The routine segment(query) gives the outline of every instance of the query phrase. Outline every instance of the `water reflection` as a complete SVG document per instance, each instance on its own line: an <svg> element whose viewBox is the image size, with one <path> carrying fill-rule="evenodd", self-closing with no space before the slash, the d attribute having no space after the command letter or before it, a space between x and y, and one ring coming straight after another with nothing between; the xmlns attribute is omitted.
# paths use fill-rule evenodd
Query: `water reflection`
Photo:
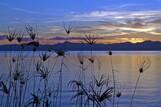
<svg viewBox="0 0 161 107"><path fill-rule="evenodd" d="M147 54L151 62L151 66L150 67L147 71L143 73L138 85L133 104L134 104L134 107L141 107L139 106L148 107L160 107L161 105L160 94L161 96L161 87L160 83L161 79L161 56L160 56L156 54ZM112 56L113 64L115 65L113 65L115 72L117 88L118 89L122 92L122 96L119 100L120 107L129 107L130 103L131 96L135 86L135 83L139 74L137 63L137 57L140 56L146 56L146 52L145 54L123 54L122 52L120 56L118 53ZM66 56L65 56L63 61L62 74L63 72L62 79L62 85L59 87L62 87L62 90L58 90L63 92L61 96L62 98L62 106L64 107L71 106L75 107L74 103L71 99L73 95L72 88L68 86L70 80L76 80L79 78L83 78L80 75L81 64L79 58L78 60L77 54L70 54ZM85 76L84 80L86 84L93 79L94 76L99 76L102 74L107 77L108 77L112 80L111 76L112 77L110 61L110 57L104 52L104 53L100 55L98 54L94 55L94 63L92 64L89 59L91 55L84 55L84 59L83 66L84 71L83 71ZM36 80L32 76L34 75L36 62L40 59L38 55L42 53L38 53L32 56L31 53L28 57L26 53L23 55L25 55L24 60L20 63L22 64L23 62L22 68L26 70L25 73L27 75L31 78L28 82L29 82L28 88L27 88L26 92L29 93L25 98L28 99L29 96L30 98L31 89L33 89L33 86L38 87L44 87L40 80ZM45 64L49 67L51 71L49 75L50 80L48 82L49 85L55 89L56 85L59 83L60 75L59 75L62 62L62 58L63 57L59 58L53 55L48 60ZM1 55L0 57L1 63L0 61L1 78L5 81L7 81L8 77L7 75L9 70L10 62L9 64L10 57L6 57L5 55ZM108 105L111 106L113 102L109 102ZM1 99L5 95L1 94ZM0 103L5 103L5 99L4 101ZM12 55L16 57L16 54ZM35 83L32 82L35 81Z"/></svg>

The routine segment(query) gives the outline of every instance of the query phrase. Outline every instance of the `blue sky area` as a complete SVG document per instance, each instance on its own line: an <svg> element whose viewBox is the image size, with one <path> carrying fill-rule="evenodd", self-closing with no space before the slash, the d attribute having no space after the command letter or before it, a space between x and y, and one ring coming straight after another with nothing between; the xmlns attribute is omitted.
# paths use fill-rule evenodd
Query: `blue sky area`
<svg viewBox="0 0 161 107"><path fill-rule="evenodd" d="M0 3L0 14L1 18L0 19L0 23L6 25L10 23L11 24L17 21L21 22L22 23L40 23L46 21L62 21L69 20L72 15L89 13L95 11L109 10L110 11L131 11L150 10L160 10L161 8L161 0L1 0Z"/></svg>
<svg viewBox="0 0 161 107"><path fill-rule="evenodd" d="M54 36L63 35L62 28L63 23L71 23L76 27L74 35L78 35L78 33L82 32L86 33L87 32L101 35L105 36L116 35L123 35L129 33L144 33L152 35L160 35L160 29L161 19L160 21L161 15L161 0L0 0L0 35L4 34L9 26L22 29L26 24L30 24L38 26L42 36Z"/></svg>

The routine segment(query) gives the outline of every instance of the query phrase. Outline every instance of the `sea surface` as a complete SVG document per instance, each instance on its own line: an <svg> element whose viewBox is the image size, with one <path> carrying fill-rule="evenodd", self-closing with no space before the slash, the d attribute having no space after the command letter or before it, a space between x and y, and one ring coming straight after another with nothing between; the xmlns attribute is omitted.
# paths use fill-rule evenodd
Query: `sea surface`
<svg viewBox="0 0 161 107"><path fill-rule="evenodd" d="M84 75L83 80L86 86L92 81L94 77L98 78L102 75L112 81L111 64L112 59L112 66L115 71L116 91L123 93L119 99L116 98L117 106L120 107L130 107L130 103L133 92L140 72L139 71L138 59L145 57L150 60L150 65L140 76L138 84L135 95L133 101L133 107L161 107L161 51L116 51L112 52L112 56L108 56L108 52L102 51L97 52L93 51L92 53L87 51L75 51L73 52L66 52L65 57L58 56L54 53L50 52L46 53L51 57L45 62L45 66L50 69L49 76L48 85L48 89L52 90L56 90L60 79L60 75L61 64L63 60L62 75L62 92L61 97L59 95L58 101L60 97L61 99L61 107L76 107L75 104L76 103L74 99L72 99L75 94L74 90L70 84L71 81L76 80L81 80L80 73L81 65L79 61L80 55L84 62L84 71L85 77ZM24 60L18 65L22 64L21 68L25 73L27 79L28 77L28 87L27 85L26 90L25 103L31 98L30 94L34 91L36 94L38 88L44 88L43 81L38 73L35 73L35 69L36 63L40 60L41 55L47 52L34 52L36 53L30 52L8 52L0 52L0 80L7 81L9 77L8 76L10 61L13 57L16 60ZM5 103L5 97L0 90L0 95L1 95L0 99L3 100L0 104ZM112 100L106 102L107 107L112 107ZM94 61L94 63L89 62L91 57ZM13 72L15 67L13 63ZM35 90L32 88L36 86Z"/></svg>

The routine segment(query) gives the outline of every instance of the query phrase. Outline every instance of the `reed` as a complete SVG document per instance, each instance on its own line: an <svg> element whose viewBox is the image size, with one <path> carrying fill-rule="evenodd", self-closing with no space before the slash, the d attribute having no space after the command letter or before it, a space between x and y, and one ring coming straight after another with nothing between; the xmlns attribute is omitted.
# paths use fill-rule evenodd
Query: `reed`
<svg viewBox="0 0 161 107"><path fill-rule="evenodd" d="M145 56L141 57L138 57L137 59L137 63L139 74L137 78L137 79L134 89L130 103L130 107L134 106L133 105L133 100L136 92L137 86L138 88L139 81L141 77L141 76L143 73L145 71L150 67L151 63L149 58Z"/></svg>
<svg viewBox="0 0 161 107"><path fill-rule="evenodd" d="M106 105L106 101L110 100L111 96L112 98L113 87L110 87L109 82L109 80L102 75L100 75L102 76L97 79L95 76L93 81L89 82L88 86L84 85L81 81L77 81L75 80L71 81L71 83L72 85L78 87L76 88L80 90L75 92L77 93L72 97L75 98L76 98L80 96L83 97L81 96L85 97L86 101L85 100L85 104L88 104L88 107L89 107L91 103L92 105L92 107L104 107Z"/></svg>
<svg viewBox="0 0 161 107"><path fill-rule="evenodd" d="M26 25L25 28L32 41L34 41L36 38L37 34L36 33L36 29L34 27L30 25Z"/></svg>
<svg viewBox="0 0 161 107"><path fill-rule="evenodd" d="M113 89L114 87L113 92L113 107L115 107L115 102L116 104L115 100L116 94L116 86L115 73L113 61L112 54L113 54L111 50L109 50L108 54L110 58L110 63L112 75L113 85Z"/></svg>
<svg viewBox="0 0 161 107"><path fill-rule="evenodd" d="M63 107L63 93L64 89L63 88L65 84L63 84L64 80L64 69L70 70L66 64L66 63L70 63L70 59L68 59L67 52L62 49L57 50L49 49L36 56L36 51L40 44L38 39L38 35L35 27L28 25L25 28L28 36L30 37L30 41L27 41L27 43L23 43L23 39L26 33L17 33L15 29L14 31L9 30L6 38L11 44L15 39L19 45L24 47L20 49L20 54L15 55L14 57L11 53L8 60L4 60L8 63L8 72L4 75L8 75L5 77L0 77L0 89L1 97L0 106L3 107L31 107L29 106L36 107ZM71 78L69 84L72 88L71 92L75 94L73 96L71 101L75 101L75 107L105 107L108 103L112 101L112 106L114 107L119 106L119 99L122 95L122 91L117 90L117 83L116 70L114 69L113 56L113 52L110 50L108 53L110 60L109 59L112 74L111 78L101 73L101 63L98 62L98 71L100 75L95 74L96 69L97 59L93 54L93 47L96 42L96 37L90 34L86 34L82 42L91 46L90 52L90 56L77 55L77 62L74 62L75 65L78 65L79 72L75 79ZM132 95L130 105L132 107L135 95L140 79L145 71L151 66L149 57L139 57L137 60L137 69L139 73ZM33 48L32 54L31 58L27 58L23 53L23 49L27 46L32 46ZM64 25L65 32L68 36L72 32L73 26L68 24L68 26ZM87 78L87 70L90 70L92 77ZM87 79L91 79L90 82L86 81ZM91 68L92 69L88 69L90 64ZM55 83L57 79L58 83ZM9 50L12 52L12 49Z"/></svg>
<svg viewBox="0 0 161 107"><path fill-rule="evenodd" d="M69 34L71 33L73 29L73 25L70 23L71 24L66 25L68 24L63 24L64 29L67 35L71 35Z"/></svg>

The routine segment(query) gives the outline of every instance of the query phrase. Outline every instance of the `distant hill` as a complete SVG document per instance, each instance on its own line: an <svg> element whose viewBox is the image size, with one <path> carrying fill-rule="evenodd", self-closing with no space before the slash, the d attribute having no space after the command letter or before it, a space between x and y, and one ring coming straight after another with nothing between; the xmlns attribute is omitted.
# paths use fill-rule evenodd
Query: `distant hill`
<svg viewBox="0 0 161 107"><path fill-rule="evenodd" d="M81 51L87 51L93 49L91 50L98 51L112 50L123 51L136 51L134 50L139 51L157 51L161 50L161 42L155 41L157 42L151 41L146 41L142 43L138 43L134 44L129 42L122 43L108 44L93 44L92 46L88 44L74 43L67 42L63 43L60 43L52 45L40 45L37 49L37 50L42 51L51 49L60 50ZM13 51L17 51L21 50L21 46L19 45L14 44L12 45L0 45L0 51L7 51L11 50ZM23 49L25 51L32 51L33 49L33 47L32 46L28 46Z"/></svg>

